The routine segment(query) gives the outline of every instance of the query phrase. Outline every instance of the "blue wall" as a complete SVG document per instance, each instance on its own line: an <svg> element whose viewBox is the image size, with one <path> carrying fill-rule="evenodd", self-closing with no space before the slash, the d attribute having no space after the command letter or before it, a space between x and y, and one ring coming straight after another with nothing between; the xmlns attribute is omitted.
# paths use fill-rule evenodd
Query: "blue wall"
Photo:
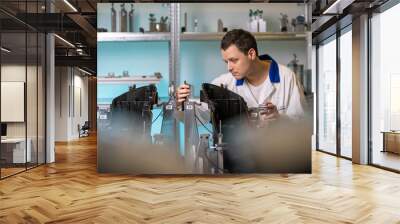
<svg viewBox="0 0 400 224"><path fill-rule="evenodd" d="M157 86L160 96L164 97L168 96L169 70L169 59L168 42L98 42L98 49L97 56L98 60L97 65L99 77L106 76L109 72L113 72L117 75L121 75L124 70L128 71L130 75L154 75L155 72L160 72L163 77L159 84ZM98 86L98 98L101 102L101 98L113 98L128 90L128 85L106 85L102 84Z"/></svg>

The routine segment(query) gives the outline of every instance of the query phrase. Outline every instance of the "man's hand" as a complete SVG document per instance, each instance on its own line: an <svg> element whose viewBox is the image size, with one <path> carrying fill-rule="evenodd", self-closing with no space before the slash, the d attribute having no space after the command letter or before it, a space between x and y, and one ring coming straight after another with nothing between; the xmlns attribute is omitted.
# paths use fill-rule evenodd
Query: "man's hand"
<svg viewBox="0 0 400 224"><path fill-rule="evenodd" d="M265 105L265 109L261 111L260 110L261 120L271 120L275 119L279 117L279 113L277 108L276 105L272 104L271 102L267 102Z"/></svg>
<svg viewBox="0 0 400 224"><path fill-rule="evenodd" d="M179 86L176 92L176 99L178 103L180 103L186 100L187 97L190 96L191 93L190 86L186 84L181 84L183 85Z"/></svg>

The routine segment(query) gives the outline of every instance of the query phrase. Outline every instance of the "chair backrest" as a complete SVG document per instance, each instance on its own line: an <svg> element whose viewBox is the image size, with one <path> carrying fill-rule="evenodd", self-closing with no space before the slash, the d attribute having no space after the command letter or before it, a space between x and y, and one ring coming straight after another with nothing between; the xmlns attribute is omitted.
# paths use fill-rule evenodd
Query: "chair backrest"
<svg viewBox="0 0 400 224"><path fill-rule="evenodd" d="M83 124L82 129L89 129L90 127L90 125L89 121L85 121L84 126Z"/></svg>

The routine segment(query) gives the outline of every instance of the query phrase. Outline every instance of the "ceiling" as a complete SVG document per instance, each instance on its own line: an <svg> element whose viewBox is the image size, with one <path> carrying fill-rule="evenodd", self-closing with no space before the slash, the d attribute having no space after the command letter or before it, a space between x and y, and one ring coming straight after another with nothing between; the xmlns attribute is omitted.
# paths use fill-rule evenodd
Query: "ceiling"
<svg viewBox="0 0 400 224"><path fill-rule="evenodd" d="M25 58L33 58L37 56L36 52L41 50L42 46L37 47L36 40L31 39L37 35L37 33L50 32L56 33L61 38L55 37L55 43L56 65L60 65L79 66L96 74L96 38L97 30L96 11L97 1L93 0L67 0L76 10L71 7L63 0L52 0L48 1L50 6L47 8L44 0L40 1L34 0L0 0L0 25L2 32L2 46L12 50L9 54L2 51L2 55L8 54L2 58L14 62L21 61L25 61ZM53 13L48 13L51 7ZM66 43L64 40L72 44Z"/></svg>
<svg viewBox="0 0 400 224"><path fill-rule="evenodd" d="M46 7L45 0L0 0L0 27L2 31L2 46L13 49L12 55L19 58L23 55L34 53L36 48L35 44L28 37L28 43L27 52L25 49L25 32L53 32L74 45L74 47L59 38L55 38L56 52L56 65L69 65L84 66L93 71L96 71L96 60L97 54L96 50L97 22L97 3L116 2L166 2L161 0L150 1L146 0L133 1L123 0L47 0L49 6ZM337 0L329 1L327 5L325 0L316 0L313 3L313 18L315 29L313 27L313 36L319 35L334 24L338 20L345 15L335 15L329 18L321 13L336 1L343 1ZM353 2L343 11L348 14L353 14L357 11L362 11L374 4L382 4L383 0L345 0ZM300 0L253 0L252 2L267 2L298 3L305 2ZM204 0L204 2L250 2L241 0ZM194 0L182 0L179 2L199 2ZM319 8L314 7L322 4L324 2L323 7ZM47 13L51 10L48 8L52 8L53 13Z"/></svg>

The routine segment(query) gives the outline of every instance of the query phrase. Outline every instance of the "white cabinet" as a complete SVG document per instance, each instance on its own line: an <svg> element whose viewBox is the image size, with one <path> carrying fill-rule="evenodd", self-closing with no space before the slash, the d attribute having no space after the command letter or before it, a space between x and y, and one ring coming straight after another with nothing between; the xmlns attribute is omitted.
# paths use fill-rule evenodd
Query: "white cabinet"
<svg viewBox="0 0 400 224"><path fill-rule="evenodd" d="M32 143L31 139L28 138L26 142L25 143L25 138L8 138L6 139L2 139L1 142L2 146L6 147L6 150L11 152L9 154L11 158L11 153L12 155L12 163L20 163L31 162L32 160L32 155L31 151ZM25 150L25 146L27 142L26 152Z"/></svg>

